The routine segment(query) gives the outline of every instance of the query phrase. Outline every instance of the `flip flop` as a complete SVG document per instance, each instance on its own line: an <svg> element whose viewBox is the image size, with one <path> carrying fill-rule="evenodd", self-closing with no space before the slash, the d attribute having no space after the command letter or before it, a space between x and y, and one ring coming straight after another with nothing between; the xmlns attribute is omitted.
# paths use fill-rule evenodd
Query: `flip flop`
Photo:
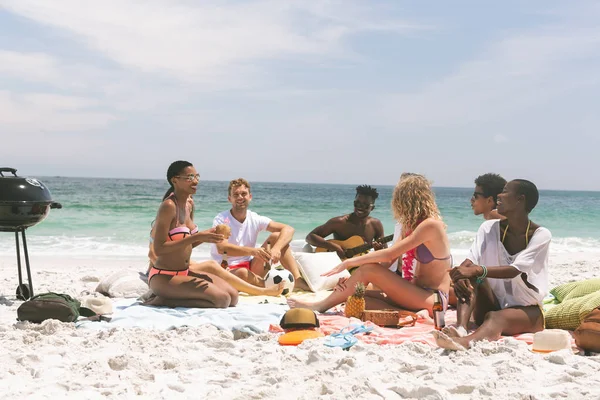
<svg viewBox="0 0 600 400"><path fill-rule="evenodd" d="M363 333L367 335L371 333L373 330L373 326L368 326L361 324L355 323L347 326L343 328L338 332L336 333L332 333L331 336L347 335L348 334L353 335Z"/></svg>
<svg viewBox="0 0 600 400"><path fill-rule="evenodd" d="M344 334L336 333L338 334L332 334L327 337L324 344L329 347L339 347L343 349L343 350L347 350L355 344L357 343L358 339L353 335L348 333Z"/></svg>

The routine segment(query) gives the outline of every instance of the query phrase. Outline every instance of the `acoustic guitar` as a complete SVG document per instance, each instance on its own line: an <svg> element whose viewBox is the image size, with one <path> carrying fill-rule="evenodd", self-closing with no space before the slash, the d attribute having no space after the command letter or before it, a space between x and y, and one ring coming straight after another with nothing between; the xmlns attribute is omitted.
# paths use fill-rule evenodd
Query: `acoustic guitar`
<svg viewBox="0 0 600 400"><path fill-rule="evenodd" d="M361 255L374 247L372 243L366 243L362 237L356 235L344 240L340 240L330 239L326 241L337 244L343 248L345 253L346 258L351 258L357 255ZM382 244L389 242L393 239L393 234L377 240L376 241ZM333 251L322 247L317 247L315 250L316 253L321 252L330 252Z"/></svg>

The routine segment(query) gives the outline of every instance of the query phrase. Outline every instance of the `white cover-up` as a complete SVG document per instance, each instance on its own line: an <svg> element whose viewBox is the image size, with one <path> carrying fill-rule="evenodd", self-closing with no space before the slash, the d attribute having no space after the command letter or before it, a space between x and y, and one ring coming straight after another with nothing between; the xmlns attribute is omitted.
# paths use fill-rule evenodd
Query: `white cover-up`
<svg viewBox="0 0 600 400"><path fill-rule="evenodd" d="M510 265L526 275L527 282L537 288L538 292L528 287L523 280L520 274L511 279L501 279L487 278L490 285L502 309L515 306L541 305L544 298L548 292L548 265L549 247L552 235L548 229L540 227L535 231L526 248L517 254L510 255L501 241L500 220L487 220L480 226L467 258L475 264L489 267Z"/></svg>

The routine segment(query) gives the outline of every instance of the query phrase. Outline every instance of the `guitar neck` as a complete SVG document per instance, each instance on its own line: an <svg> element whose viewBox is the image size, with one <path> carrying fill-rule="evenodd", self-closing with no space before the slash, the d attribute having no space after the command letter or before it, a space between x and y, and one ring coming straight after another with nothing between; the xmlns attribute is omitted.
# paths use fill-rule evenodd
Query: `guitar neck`
<svg viewBox="0 0 600 400"><path fill-rule="evenodd" d="M350 258L356 255L364 252L373 248L373 244L371 243L366 243L363 245L359 246L349 249L346 250L346 255L349 259ZM393 238L393 234L384 237L376 241L383 244L388 242L392 240Z"/></svg>

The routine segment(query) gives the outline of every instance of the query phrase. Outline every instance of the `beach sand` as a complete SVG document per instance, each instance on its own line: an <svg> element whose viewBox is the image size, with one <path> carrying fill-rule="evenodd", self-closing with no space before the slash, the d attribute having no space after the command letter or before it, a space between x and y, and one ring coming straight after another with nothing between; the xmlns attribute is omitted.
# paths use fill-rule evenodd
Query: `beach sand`
<svg viewBox="0 0 600 400"><path fill-rule="evenodd" d="M183 328L167 331L115 328L104 331L77 329L72 324L49 320L39 325L16 322L16 309L22 302L15 300L15 290L18 283L16 257L1 257L0 262L0 399L126 399L140 397L146 399L354 399L544 399L549 398L600 399L600 356L585 357L572 354L565 350L547 355L531 353L525 343L511 339L493 343L483 342L466 352L449 352L418 343L408 343L393 346L358 343L348 351L324 346L323 339L308 341L297 347L279 347L276 334L266 333L235 340L231 332L218 330L209 325L198 328ZM145 260L70 260L32 255L33 282L36 293L54 291L81 297L81 293L94 290L100 279L120 270L140 271L145 268ZM598 276L600 255L586 253L551 255L551 285Z"/></svg>

